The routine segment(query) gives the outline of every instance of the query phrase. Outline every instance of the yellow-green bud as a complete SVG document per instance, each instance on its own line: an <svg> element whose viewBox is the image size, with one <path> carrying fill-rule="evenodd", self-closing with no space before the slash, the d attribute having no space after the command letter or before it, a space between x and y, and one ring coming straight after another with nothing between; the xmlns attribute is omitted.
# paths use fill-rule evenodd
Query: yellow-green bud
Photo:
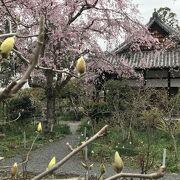
<svg viewBox="0 0 180 180"><path fill-rule="evenodd" d="M18 167L17 163L14 163L12 167L11 168L11 174L13 178L17 173Z"/></svg>
<svg viewBox="0 0 180 180"><path fill-rule="evenodd" d="M81 74L85 73L86 69L86 63L82 55L77 61L76 65L76 69L79 74Z"/></svg>
<svg viewBox="0 0 180 180"><path fill-rule="evenodd" d="M124 166L124 164L118 152L116 150L114 157L114 162L112 164L113 169L118 173L120 173L122 170Z"/></svg>
<svg viewBox="0 0 180 180"><path fill-rule="evenodd" d="M105 173L106 171L105 165L102 163L100 166L100 171L101 175Z"/></svg>

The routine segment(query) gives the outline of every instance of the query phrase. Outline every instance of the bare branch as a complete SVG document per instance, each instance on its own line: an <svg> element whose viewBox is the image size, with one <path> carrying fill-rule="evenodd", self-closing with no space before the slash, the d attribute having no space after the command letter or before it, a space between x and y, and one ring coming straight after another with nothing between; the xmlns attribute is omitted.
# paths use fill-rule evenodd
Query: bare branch
<svg viewBox="0 0 180 180"><path fill-rule="evenodd" d="M40 35L36 34L35 34L23 36L17 34L16 37L19 38L25 38L38 37Z"/></svg>
<svg viewBox="0 0 180 180"><path fill-rule="evenodd" d="M69 76L78 78L80 77L75 74L71 72L65 70L59 69L55 69L41 66L37 65L36 67L35 65L35 69L46 70L50 70L57 73L61 74L64 73L69 75ZM23 56L22 53L15 49L13 49L13 50L21 60L22 60L27 64L29 64L30 63L28 59ZM89 52L89 51L86 50L81 53L81 54L85 54ZM71 70L75 69L74 68L74 67L70 69ZM79 55L78 56L79 58Z"/></svg>
<svg viewBox="0 0 180 180"><path fill-rule="evenodd" d="M69 14L71 15L70 16L68 23L66 24L69 25L73 22L81 15L83 11L94 8L98 2L98 0L96 0L93 4L89 4L86 0L85 3L85 4L81 6L80 10L73 16L72 14L74 13Z"/></svg>
<svg viewBox="0 0 180 180"><path fill-rule="evenodd" d="M94 24L95 20L92 20L92 22L90 24L83 28L85 30L89 29L93 24Z"/></svg>
<svg viewBox="0 0 180 180"><path fill-rule="evenodd" d="M35 69L46 70L50 70L57 73L63 73L73 76L71 77L75 77L77 78L79 77L74 74L70 72L63 70L59 70L51 68L41 66L37 65L36 67L35 65ZM21 52L20 52L15 49L13 49L13 50L21 60L23 60L26 64L30 64L31 63L27 60L29 59L27 59L23 56Z"/></svg>
<svg viewBox="0 0 180 180"><path fill-rule="evenodd" d="M29 161L29 157L31 152L33 148L35 143L39 136L39 133L38 133L33 141L29 150L26 156L25 162L24 160L22 163L21 163L17 165L22 165L27 163Z"/></svg>
<svg viewBox="0 0 180 180"><path fill-rule="evenodd" d="M3 0L1 0L2 5L6 8L6 10L15 24L17 25L17 23L15 19L12 15L10 11Z"/></svg>
<svg viewBox="0 0 180 180"><path fill-rule="evenodd" d="M5 34L1 34L0 37L1 38L9 37L12 36L16 36L17 33L9 33Z"/></svg>
<svg viewBox="0 0 180 180"><path fill-rule="evenodd" d="M74 155L76 154L82 149L90 143L97 139L97 138L101 137L101 136L105 131L106 133L106 131L108 127L108 125L105 125L103 128L92 137L88 140L83 143L83 144L76 148L66 156L54 166L50 169L45 171L31 179L34 180L38 180L53 172L63 165L66 162Z"/></svg>
<svg viewBox="0 0 180 180"><path fill-rule="evenodd" d="M24 36L17 34L16 37L19 38L25 38L38 37L39 35L40 34L36 34L24 35ZM51 34L51 32L47 32L49 33L45 33L46 35Z"/></svg>
<svg viewBox="0 0 180 180"><path fill-rule="evenodd" d="M5 5L10 2L12 1L10 1L5 3L4 0L0 0L2 4L5 8L12 20L15 24L16 26L20 24L21 25L27 28L29 28L33 25L28 25L21 23L17 23L16 18L15 20L15 16L14 18L10 11L8 7Z"/></svg>
<svg viewBox="0 0 180 180"><path fill-rule="evenodd" d="M3 38L12 36L16 36L18 38L26 38L37 37L40 35L36 34L35 34L23 36L16 33L11 33L13 32L10 33L2 34L1 33L0 38Z"/></svg>
<svg viewBox="0 0 180 180"><path fill-rule="evenodd" d="M28 59L23 56L22 53L15 49L11 50L16 53L17 56L27 64L29 64L30 63Z"/></svg>
<svg viewBox="0 0 180 180"><path fill-rule="evenodd" d="M31 73L37 64L38 63L39 55L40 55L44 40L44 20L42 17L40 20L40 27L38 41L31 58L29 62L29 65L27 69L19 81L14 81L0 92L0 101L1 101L16 93L18 90L22 88L22 87L27 81L30 76Z"/></svg>
<svg viewBox="0 0 180 180"><path fill-rule="evenodd" d="M9 26L9 33L12 33L12 24L10 20L8 20Z"/></svg>
<svg viewBox="0 0 180 180"><path fill-rule="evenodd" d="M67 147L71 150L69 151L73 151L74 150L72 146L72 145L69 144L69 142L66 143Z"/></svg>
<svg viewBox="0 0 180 180"><path fill-rule="evenodd" d="M143 174L127 173L120 173L110 177L104 180L112 180L119 179L121 177L137 178L153 179L158 179L164 176L165 167L163 166L161 166L159 170L160 171L154 172L156 173L147 174Z"/></svg>
<svg viewBox="0 0 180 180"><path fill-rule="evenodd" d="M55 69L49 68L48 67L36 66L36 69L47 70L52 70L53 72L60 73L60 74L63 73L70 75L72 77L80 78L78 76L73 73L72 73L68 71Z"/></svg>

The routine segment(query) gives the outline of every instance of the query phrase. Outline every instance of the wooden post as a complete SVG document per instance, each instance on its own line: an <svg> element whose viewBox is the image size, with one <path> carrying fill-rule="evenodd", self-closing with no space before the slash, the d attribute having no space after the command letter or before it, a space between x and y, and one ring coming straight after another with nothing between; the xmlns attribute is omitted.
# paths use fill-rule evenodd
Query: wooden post
<svg viewBox="0 0 180 180"><path fill-rule="evenodd" d="M23 135L23 143L25 149L27 146L26 133L24 130Z"/></svg>
<svg viewBox="0 0 180 180"><path fill-rule="evenodd" d="M166 148L164 148L163 151L163 161L162 166L165 167L166 167Z"/></svg>
<svg viewBox="0 0 180 180"><path fill-rule="evenodd" d="M143 69L143 75L144 81L143 85L145 88L146 84L146 71L147 70Z"/></svg>
<svg viewBox="0 0 180 180"><path fill-rule="evenodd" d="M171 85L171 79L170 74L171 76L170 69L168 69L168 95L170 99L170 95Z"/></svg>
<svg viewBox="0 0 180 180"><path fill-rule="evenodd" d="M84 149L84 155L86 163L88 159L88 149L86 145ZM84 137L86 141L87 136L86 138L87 134L87 127L85 127L84 130Z"/></svg>

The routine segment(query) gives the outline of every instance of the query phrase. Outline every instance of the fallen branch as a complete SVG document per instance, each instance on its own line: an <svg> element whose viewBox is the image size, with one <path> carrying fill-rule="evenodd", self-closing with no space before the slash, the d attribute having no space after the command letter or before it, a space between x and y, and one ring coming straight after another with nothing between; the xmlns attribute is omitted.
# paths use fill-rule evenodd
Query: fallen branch
<svg viewBox="0 0 180 180"><path fill-rule="evenodd" d="M66 162L74 155L76 154L82 149L89 144L95 140L100 137L102 137L102 133L103 135L106 131L108 127L108 125L105 125L103 128L92 137L88 140L83 143L83 144L76 148L66 156L60 161L50 169L45 171L31 179L34 180L38 180L53 172L63 165Z"/></svg>
<svg viewBox="0 0 180 180"><path fill-rule="evenodd" d="M0 101L1 101L9 97L14 94L19 90L22 88L22 87L27 81L30 76L31 73L37 64L38 63L39 55L40 55L44 40L44 20L42 17L40 20L40 26L38 39L37 44L35 48L31 58L29 62L29 65L27 69L23 75L18 81L14 81L12 82L5 88L0 91Z"/></svg>
<svg viewBox="0 0 180 180"><path fill-rule="evenodd" d="M122 177L131 178L138 178L153 179L158 179L164 176L165 168L164 166L161 166L159 170L160 171L158 171L154 173L148 174L144 174L128 173L120 173L110 177L104 180L113 180L118 179Z"/></svg>

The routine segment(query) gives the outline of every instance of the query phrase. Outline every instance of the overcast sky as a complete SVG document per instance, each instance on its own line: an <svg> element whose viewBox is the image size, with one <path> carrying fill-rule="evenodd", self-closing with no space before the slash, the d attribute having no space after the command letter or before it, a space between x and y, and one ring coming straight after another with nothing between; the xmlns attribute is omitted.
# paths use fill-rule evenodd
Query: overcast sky
<svg viewBox="0 0 180 180"><path fill-rule="evenodd" d="M152 18L152 13L154 12L154 8L158 9L157 10L161 7L168 7L170 8L172 12L176 13L178 21L180 26L180 0L132 0L132 3L138 5L139 13L140 11L140 16L142 17L141 21L144 25L148 23L150 18L151 16ZM105 50L109 50L107 44L108 46L108 43L101 39L98 41L101 46L101 47L105 52ZM116 46L115 44L115 46L114 49Z"/></svg>
<svg viewBox="0 0 180 180"><path fill-rule="evenodd" d="M142 17L143 17L143 24L145 24L150 20L148 19L152 16L152 12L154 11L154 8L159 9L161 7L168 7L172 10L171 11L177 14L177 18L179 21L180 24L180 0L133 0L132 1L134 4L138 4L139 5L138 8Z"/></svg>

